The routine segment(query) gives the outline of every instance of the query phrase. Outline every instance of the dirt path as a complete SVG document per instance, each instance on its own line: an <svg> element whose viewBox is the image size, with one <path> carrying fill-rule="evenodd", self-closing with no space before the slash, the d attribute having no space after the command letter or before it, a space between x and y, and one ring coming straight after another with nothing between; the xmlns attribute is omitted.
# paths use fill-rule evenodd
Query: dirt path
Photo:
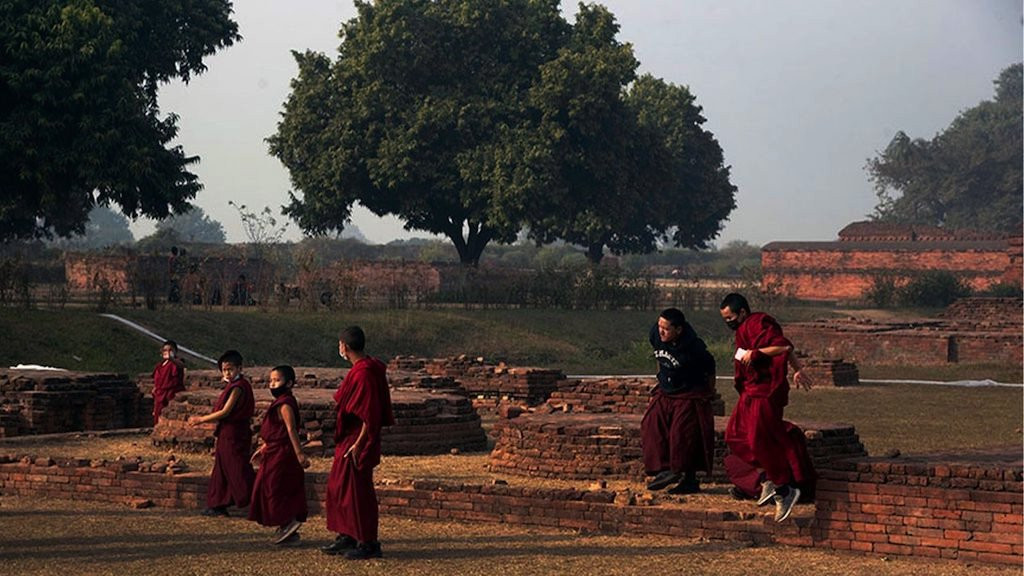
<svg viewBox="0 0 1024 576"><path fill-rule="evenodd" d="M830 575L908 576L917 574L989 576L1020 573L1020 567L998 567L831 553L784 547L751 548L736 544L667 538L584 536L565 531L525 529L495 524L461 524L382 518L381 532L385 555L381 560L354 562L321 554L316 548L330 539L322 516L315 516L301 529L302 541L298 547L276 548L269 544L269 530L240 518L208 519L189 511L158 509L133 510L121 505L50 500L29 500L0 495L0 563L5 574L32 575L144 575L161 576L250 574L279 576L333 574L419 575L456 574L497 576L522 575L581 575L672 574L825 576Z"/></svg>

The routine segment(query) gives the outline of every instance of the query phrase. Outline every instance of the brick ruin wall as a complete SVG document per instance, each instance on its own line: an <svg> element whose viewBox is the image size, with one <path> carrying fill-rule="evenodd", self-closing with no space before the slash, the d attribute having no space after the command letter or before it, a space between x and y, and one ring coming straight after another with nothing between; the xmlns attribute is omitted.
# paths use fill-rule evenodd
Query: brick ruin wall
<svg viewBox="0 0 1024 576"><path fill-rule="evenodd" d="M788 324L785 332L801 353L820 358L840 358L864 365L893 365L907 363L917 365L939 365L954 363L1024 364L1024 301L1020 298L965 298L955 302L937 320L877 321L861 319L834 319Z"/></svg>
<svg viewBox="0 0 1024 576"><path fill-rule="evenodd" d="M392 405L397 423L383 431L382 440L386 455L418 455L447 453L451 451L480 451L486 449L487 438L478 415L465 390L449 379L403 373L390 374ZM206 414L211 411L223 385L216 370L188 371L188 390L177 395L162 412L160 422L153 428L152 439L156 446L170 446L191 451L205 451L214 445L214 425L192 426L186 423L189 416ZM313 455L329 455L333 453L336 410L333 394L347 370L343 369L298 367L294 394L300 406L300 427L306 451ZM272 400L267 388L266 375L271 368L249 368L257 402L252 422L255 442L264 415ZM152 390L151 376L140 377L139 388Z"/></svg>
<svg viewBox="0 0 1024 576"><path fill-rule="evenodd" d="M81 373L61 371L19 370L0 370L0 438L28 434L45 434L74 431L134 428L151 425L152 397L144 395L126 375L99 373Z"/></svg>
<svg viewBox="0 0 1024 576"><path fill-rule="evenodd" d="M531 477L589 480L642 478L645 472L643 467L640 424L643 414L587 413L526 415L498 422L496 443L491 453L489 466L492 472ZM827 468L834 459L868 455L852 426L814 423L801 424L807 439L808 451L816 467ZM727 482L723 460L728 451L724 438L726 417L715 417L715 458L711 480L718 482Z"/></svg>
<svg viewBox="0 0 1024 576"><path fill-rule="evenodd" d="M772 243L762 248L762 289L770 289L802 300L845 301L861 301L879 277L890 276L898 281L908 279L918 272L939 270L951 272L962 278L974 291L981 291L1000 283L1021 283L1020 258L1011 252L1019 250L1019 245L987 241L974 248L968 241L949 247L938 244L908 242L887 247L872 243L825 242L813 243Z"/></svg>
<svg viewBox="0 0 1024 576"><path fill-rule="evenodd" d="M500 483L481 485L420 480L377 483L381 514L428 520L505 523L566 529L587 533L654 534L761 545L773 544L864 553L884 557L903 556L1019 567L1024 560L1024 517L1022 463L1019 447L979 455L963 454L891 459L855 458L833 462L831 469L822 469L812 516L800 505L789 522L779 524L752 503L713 504L706 507L654 504L631 493L597 489L560 489L521 487ZM0 455L0 493L15 496L122 502L126 505L197 509L204 505L207 475L156 462L90 460ZM307 496L312 514L322 510L327 478L325 473L306 473Z"/></svg>

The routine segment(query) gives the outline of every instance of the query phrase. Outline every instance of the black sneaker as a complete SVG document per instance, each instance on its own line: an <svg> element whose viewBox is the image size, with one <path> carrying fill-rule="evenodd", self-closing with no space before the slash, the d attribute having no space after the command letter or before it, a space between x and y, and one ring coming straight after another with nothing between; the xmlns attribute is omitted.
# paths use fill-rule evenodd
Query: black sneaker
<svg viewBox="0 0 1024 576"><path fill-rule="evenodd" d="M699 482L695 481L688 481L684 480L675 486L667 490L667 494L677 495L701 493Z"/></svg>
<svg viewBox="0 0 1024 576"><path fill-rule="evenodd" d="M751 500L754 499L746 493L735 486L731 486L728 490L728 494L735 500Z"/></svg>
<svg viewBox="0 0 1024 576"><path fill-rule="evenodd" d="M664 470L666 471L659 472L651 482L647 485L647 489L651 491L661 490L680 481L683 474L675 473L669 470Z"/></svg>
<svg viewBox="0 0 1024 576"><path fill-rule="evenodd" d="M275 539L274 544L282 544L301 527L302 523L296 520L293 520L287 525L280 528L275 534Z"/></svg>
<svg viewBox="0 0 1024 576"><path fill-rule="evenodd" d="M379 542L372 542L370 543L360 543L354 548L348 551L345 555L346 558L352 560L361 560L382 557L382 550Z"/></svg>
<svg viewBox="0 0 1024 576"><path fill-rule="evenodd" d="M300 533L297 531L292 533L286 537L282 540L275 541L274 545L279 547L283 547L296 546L300 544L301 538Z"/></svg>
<svg viewBox="0 0 1024 576"><path fill-rule="evenodd" d="M323 546L319 548L322 553L330 555L339 555L354 549L359 543L352 537L345 535L339 535L331 544Z"/></svg>
<svg viewBox="0 0 1024 576"><path fill-rule="evenodd" d="M228 517L229 515L227 509L224 507L215 507L213 508L207 508L200 513L202 516L211 517Z"/></svg>

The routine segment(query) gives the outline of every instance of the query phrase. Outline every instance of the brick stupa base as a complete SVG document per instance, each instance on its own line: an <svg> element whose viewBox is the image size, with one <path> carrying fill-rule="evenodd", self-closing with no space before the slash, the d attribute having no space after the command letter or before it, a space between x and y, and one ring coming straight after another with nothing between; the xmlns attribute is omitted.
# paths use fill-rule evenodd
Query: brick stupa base
<svg viewBox="0 0 1024 576"><path fill-rule="evenodd" d="M467 396L453 391L410 388L392 388L392 404L396 419L396 425L384 429L382 439L384 453L390 455L424 455L446 453L454 449L461 451L480 451L486 449L487 441L480 419ZM153 443L159 446L173 446L190 451L207 451L214 445L213 424L192 427L186 423L189 416L210 413L220 391L209 388L195 388L179 394L165 409L152 435ZM329 455L333 450L334 425L336 416L332 389L297 387L294 392L300 408L301 427L305 434L300 435L310 453ZM257 400L256 413L252 419L255 439L265 411L272 401L267 389L254 390Z"/></svg>
<svg viewBox="0 0 1024 576"><path fill-rule="evenodd" d="M636 480L644 477L640 431L641 415L601 413L596 414L556 413L526 415L498 423L497 442L490 456L490 468L492 472L535 477L589 480L606 479ZM868 455L852 426L804 422L798 423L805 432L809 451L816 468L827 468L836 459ZM715 461L712 480L726 482L723 459L727 452L723 436L727 418L716 417Z"/></svg>

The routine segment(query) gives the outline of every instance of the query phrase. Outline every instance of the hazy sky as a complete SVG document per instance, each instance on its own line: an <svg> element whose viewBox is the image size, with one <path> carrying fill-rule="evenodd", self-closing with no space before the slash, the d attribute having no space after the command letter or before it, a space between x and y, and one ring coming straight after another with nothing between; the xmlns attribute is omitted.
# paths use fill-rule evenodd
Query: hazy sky
<svg viewBox="0 0 1024 576"><path fill-rule="evenodd" d="M992 80L1007 66L1022 59L1022 3L1018 0L612 0L604 2L620 22L620 41L632 43L642 71L689 88L705 111L706 127L715 134L732 169L732 181L738 188L737 205L716 244L738 239L760 244L775 240L830 240L843 225L869 215L877 201L863 166L901 129L913 137L931 138L963 110L993 96ZM223 224L230 242L246 240L238 216L229 199L258 211L267 205L278 211L291 187L286 170L268 153L264 139L273 133L297 69L289 50L316 50L335 58L340 24L356 15L351 1L305 0L238 0L233 4L243 41L207 59L209 70L186 86L176 82L161 89L161 111L179 114L179 140L188 154L202 157L196 171L205 186L194 202ZM372 243L428 234L404 230L399 220L378 218L357 206L352 221ZM137 239L152 232L153 223L141 221L132 226ZM562 2L563 13L572 21L577 2ZM302 237L297 225L290 223L288 239Z"/></svg>

